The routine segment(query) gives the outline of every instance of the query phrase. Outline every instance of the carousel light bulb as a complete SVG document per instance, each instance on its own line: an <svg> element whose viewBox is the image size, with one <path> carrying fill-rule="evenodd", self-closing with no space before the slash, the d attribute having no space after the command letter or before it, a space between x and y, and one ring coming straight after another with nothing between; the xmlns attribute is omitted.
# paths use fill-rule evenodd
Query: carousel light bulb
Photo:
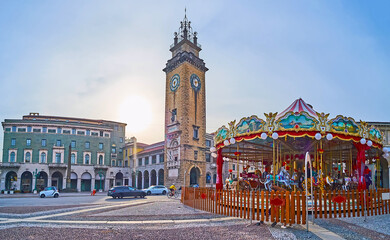
<svg viewBox="0 0 390 240"><path fill-rule="evenodd" d="M267 134L263 132L261 135L261 137L263 140L267 139Z"/></svg>
<svg viewBox="0 0 390 240"><path fill-rule="evenodd" d="M320 133L316 133L315 135L315 139L318 140L319 140L323 137L322 136Z"/></svg>
<svg viewBox="0 0 390 240"><path fill-rule="evenodd" d="M371 147L373 143L372 142L370 139L368 142L367 140L367 144L370 148Z"/></svg>
<svg viewBox="0 0 390 240"><path fill-rule="evenodd" d="M235 144L236 142L235 138L231 138L230 140L230 144Z"/></svg>
<svg viewBox="0 0 390 240"><path fill-rule="evenodd" d="M362 145L366 144L366 139L364 138L363 137L360 141L360 142Z"/></svg>
<svg viewBox="0 0 390 240"><path fill-rule="evenodd" d="M224 140L224 145L227 146L231 143L227 140Z"/></svg>
<svg viewBox="0 0 390 240"><path fill-rule="evenodd" d="M329 140L329 141L333 139L333 135L330 133L329 132L326 136L327 140Z"/></svg>
<svg viewBox="0 0 390 240"><path fill-rule="evenodd" d="M274 140L278 139L279 136L278 133L274 132L272 135L272 137Z"/></svg>
<svg viewBox="0 0 390 240"><path fill-rule="evenodd" d="M217 155L216 153L212 153L211 155L214 159L215 157L216 159Z"/></svg>
<svg viewBox="0 0 390 240"><path fill-rule="evenodd" d="M216 148L215 147L211 147L210 149L210 153L211 151L212 153L216 151Z"/></svg>

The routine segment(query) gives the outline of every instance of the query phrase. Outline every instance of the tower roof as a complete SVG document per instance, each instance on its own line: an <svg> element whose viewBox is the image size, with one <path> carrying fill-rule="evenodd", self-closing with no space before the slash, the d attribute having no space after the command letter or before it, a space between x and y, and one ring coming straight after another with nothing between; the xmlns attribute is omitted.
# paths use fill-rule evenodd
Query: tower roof
<svg viewBox="0 0 390 240"><path fill-rule="evenodd" d="M197 32L192 30L191 21L188 20L186 13L186 8L185 11L185 15L182 21L180 22L180 26L177 33L176 31L174 34L174 43L171 47L171 48L178 44L179 43L184 40L187 40L194 44L196 47L201 48L201 45L197 43Z"/></svg>

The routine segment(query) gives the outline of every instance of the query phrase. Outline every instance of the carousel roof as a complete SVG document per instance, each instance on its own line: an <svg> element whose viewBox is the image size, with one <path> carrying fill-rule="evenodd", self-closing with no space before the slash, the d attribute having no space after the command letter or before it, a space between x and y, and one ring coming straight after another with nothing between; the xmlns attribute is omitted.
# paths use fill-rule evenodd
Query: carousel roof
<svg viewBox="0 0 390 240"><path fill-rule="evenodd" d="M254 115L240 119L237 123L236 120L229 122L228 127L224 126L220 127L216 132L214 136L214 141L217 147L222 147L230 142L253 141L258 141L262 142L274 139L290 137L294 139L304 137L314 138L318 140L325 139L329 140L336 138L342 141L352 141L356 143L360 142L364 145L367 141L368 146L372 146L376 148L383 148L384 140L384 133L374 126L369 126L365 121L356 122L353 118L339 115L334 118L329 118L329 114L321 113L316 112L312 107L300 98L292 103L289 107L280 113L264 113L265 117L264 120Z"/></svg>
<svg viewBox="0 0 390 240"><path fill-rule="evenodd" d="M284 116L286 113L291 112L298 113L305 112L309 114L311 116L315 118L317 117L316 112L314 109L301 98L295 100L290 106L283 111L278 114L275 118L276 119L278 119Z"/></svg>

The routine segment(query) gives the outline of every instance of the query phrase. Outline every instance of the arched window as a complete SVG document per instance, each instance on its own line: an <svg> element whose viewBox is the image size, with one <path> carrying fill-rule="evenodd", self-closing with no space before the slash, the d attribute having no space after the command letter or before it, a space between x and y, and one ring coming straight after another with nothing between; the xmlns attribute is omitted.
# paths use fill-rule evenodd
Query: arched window
<svg viewBox="0 0 390 240"><path fill-rule="evenodd" d="M210 183L211 181L211 177L210 173L207 173L206 176L206 183Z"/></svg>
<svg viewBox="0 0 390 240"><path fill-rule="evenodd" d="M25 156L25 162L30 162L31 160L31 153L29 152L27 152Z"/></svg>
<svg viewBox="0 0 390 240"><path fill-rule="evenodd" d="M11 152L10 157L10 162L15 162L15 152Z"/></svg>
<svg viewBox="0 0 390 240"><path fill-rule="evenodd" d="M44 163L46 162L46 154L47 153L43 152L41 154L41 161L39 162Z"/></svg>
<svg viewBox="0 0 390 240"><path fill-rule="evenodd" d="M75 154L73 152L71 155L71 164L75 164L76 160L75 158Z"/></svg>
<svg viewBox="0 0 390 240"><path fill-rule="evenodd" d="M101 154L99 157L99 165L103 165L103 157Z"/></svg>
<svg viewBox="0 0 390 240"><path fill-rule="evenodd" d="M91 155L87 154L85 156L85 164L90 164L90 156Z"/></svg>
<svg viewBox="0 0 390 240"><path fill-rule="evenodd" d="M213 183L216 184L217 175L215 173L213 176Z"/></svg>

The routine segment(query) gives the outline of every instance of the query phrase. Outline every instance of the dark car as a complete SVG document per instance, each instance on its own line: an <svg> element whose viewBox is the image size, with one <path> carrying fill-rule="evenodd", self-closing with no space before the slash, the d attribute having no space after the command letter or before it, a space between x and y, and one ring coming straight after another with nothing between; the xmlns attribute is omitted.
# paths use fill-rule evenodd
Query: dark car
<svg viewBox="0 0 390 240"><path fill-rule="evenodd" d="M119 187L114 187L109 190L107 195L113 197L114 199L119 198L127 197L128 196L139 197L143 198L147 195L146 194L144 191L135 189L135 188L127 186L117 186Z"/></svg>

